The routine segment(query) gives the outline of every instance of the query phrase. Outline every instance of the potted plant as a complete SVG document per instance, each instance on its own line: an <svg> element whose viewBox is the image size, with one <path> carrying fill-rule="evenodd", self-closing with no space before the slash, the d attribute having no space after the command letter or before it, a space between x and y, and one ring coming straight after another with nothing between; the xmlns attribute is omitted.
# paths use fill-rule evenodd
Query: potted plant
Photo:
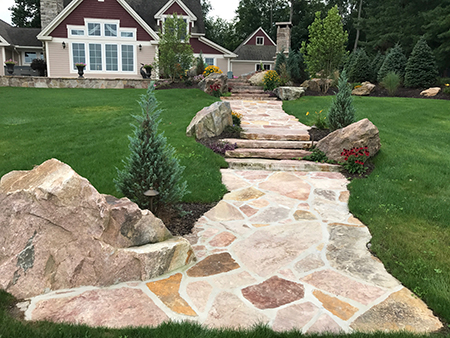
<svg viewBox="0 0 450 338"><path fill-rule="evenodd" d="M14 67L17 63L17 62L11 59L9 59L4 62L6 66L8 74L12 75L14 72Z"/></svg>
<svg viewBox="0 0 450 338"><path fill-rule="evenodd" d="M79 76L78 78L85 78L83 77L84 73L84 69L86 66L86 64L84 63L76 63L75 66L77 67Z"/></svg>
<svg viewBox="0 0 450 338"><path fill-rule="evenodd" d="M32 60L31 65L30 65L33 70L35 70L39 71L39 76L45 76L46 66L46 62L42 59L36 58Z"/></svg>
<svg viewBox="0 0 450 338"><path fill-rule="evenodd" d="M153 68L152 64L144 64L143 67L145 69L147 77L150 78L151 76L151 72Z"/></svg>

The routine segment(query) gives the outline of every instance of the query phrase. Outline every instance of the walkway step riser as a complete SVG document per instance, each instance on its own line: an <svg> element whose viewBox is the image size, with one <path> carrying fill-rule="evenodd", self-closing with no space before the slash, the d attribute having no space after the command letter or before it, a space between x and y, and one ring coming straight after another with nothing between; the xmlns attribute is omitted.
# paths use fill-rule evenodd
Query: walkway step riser
<svg viewBox="0 0 450 338"><path fill-rule="evenodd" d="M257 140L235 139L222 139L221 141L236 145L239 148L263 148L268 149L266 148L277 149L309 149L311 146L311 142L307 141L275 141Z"/></svg>
<svg viewBox="0 0 450 338"><path fill-rule="evenodd" d="M326 164L307 161L283 160L279 161L275 160L271 160L241 159L226 159L229 165L229 169L250 170L257 170L280 171L289 171L312 172L339 172L339 166L335 165Z"/></svg>
<svg viewBox="0 0 450 338"><path fill-rule="evenodd" d="M292 141L309 141L310 139L309 135L301 134L293 134L289 135L289 134L284 135L272 134L268 134L248 133L242 132L241 134L241 138L252 140L265 140Z"/></svg>
<svg viewBox="0 0 450 338"><path fill-rule="evenodd" d="M230 158L252 158L273 159L284 160L300 158L307 156L311 154L311 152L303 150L281 149L256 149L241 148L227 151L226 150L225 157Z"/></svg>

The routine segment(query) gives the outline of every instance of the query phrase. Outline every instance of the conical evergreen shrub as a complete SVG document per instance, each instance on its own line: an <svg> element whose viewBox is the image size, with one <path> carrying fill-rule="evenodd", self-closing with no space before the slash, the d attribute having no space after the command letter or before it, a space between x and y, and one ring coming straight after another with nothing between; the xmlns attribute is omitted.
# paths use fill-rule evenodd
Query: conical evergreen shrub
<svg viewBox="0 0 450 338"><path fill-rule="evenodd" d="M359 54L360 49L357 49L357 50L350 53L347 57L343 69L347 72L345 73L349 74L354 65L358 52Z"/></svg>
<svg viewBox="0 0 450 338"><path fill-rule="evenodd" d="M347 75L345 69L340 75L338 83L338 92L336 96L333 100L330 109L328 113L328 124L331 130L333 131L337 129L343 128L351 124L355 121L355 109L353 105L353 99L351 95L351 89L348 83Z"/></svg>
<svg viewBox="0 0 450 338"><path fill-rule="evenodd" d="M378 82L378 73L385 59L385 55L383 55L379 50L372 60L370 64L370 68L371 72L370 80L373 84L374 83Z"/></svg>
<svg viewBox="0 0 450 338"><path fill-rule="evenodd" d="M284 50L283 50L277 54L276 56L275 67L275 71L279 74L277 75L281 75L281 66L284 64L286 64L286 57L284 53Z"/></svg>
<svg viewBox="0 0 450 338"><path fill-rule="evenodd" d="M187 192L187 182L182 180L183 169L175 155L175 149L167 143L167 140L162 133L158 133L158 127L162 110L158 108L158 103L154 93L154 85L152 81L146 93L142 95L138 102L141 109L141 114L132 116L136 119L133 135L128 137L130 142L129 146L130 154L123 162L124 166L123 170L117 169L117 179L114 180L117 190L144 209L150 209L150 198L143 194L150 189L158 191L159 195L154 198L153 203L154 209L158 210L166 205L180 201Z"/></svg>
<svg viewBox="0 0 450 338"><path fill-rule="evenodd" d="M362 48L356 54L356 56L347 74L351 82L360 82L369 81L370 77L370 61L366 53Z"/></svg>
<svg viewBox="0 0 450 338"><path fill-rule="evenodd" d="M386 57L378 73L378 82L382 82L386 75L390 72L394 72L400 76L401 81L403 81L405 73L405 69L407 61L407 59L403 52L403 51L399 44L397 44L392 48L391 48Z"/></svg>
<svg viewBox="0 0 450 338"><path fill-rule="evenodd" d="M297 82L297 84L300 78L300 69L299 65L298 54L290 48L288 57L286 61L286 65L288 73L292 81Z"/></svg>
<svg viewBox="0 0 450 338"><path fill-rule="evenodd" d="M407 62L405 72L405 79L404 83L406 87L421 87L423 88L432 86L436 81L438 74L437 66L434 55L430 47L428 46L424 37L422 37L417 42Z"/></svg>

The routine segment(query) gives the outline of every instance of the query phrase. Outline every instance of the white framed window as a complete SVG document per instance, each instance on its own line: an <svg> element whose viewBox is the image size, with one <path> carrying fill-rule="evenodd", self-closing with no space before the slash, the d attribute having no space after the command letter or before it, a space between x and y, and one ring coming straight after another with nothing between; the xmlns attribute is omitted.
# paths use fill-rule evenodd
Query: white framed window
<svg viewBox="0 0 450 338"><path fill-rule="evenodd" d="M37 58L37 53L35 52L24 52L24 63L29 64L33 61L32 60Z"/></svg>
<svg viewBox="0 0 450 338"><path fill-rule="evenodd" d="M134 46L132 45L123 45L121 46L122 52L122 71L134 71Z"/></svg>
<svg viewBox="0 0 450 338"><path fill-rule="evenodd" d="M77 63L86 63L85 44L83 43L72 43L72 49L73 65L73 69L75 70L77 69L75 65Z"/></svg>
<svg viewBox="0 0 450 338"><path fill-rule="evenodd" d="M117 24L105 23L104 28L105 36L112 37L116 37L117 35Z"/></svg>
<svg viewBox="0 0 450 338"><path fill-rule="evenodd" d="M134 36L134 32L128 31L122 31L120 35L123 38L133 38Z"/></svg>
<svg viewBox="0 0 450 338"><path fill-rule="evenodd" d="M271 69L271 65L269 64L263 64L263 70L269 70ZM260 71L261 69L261 64L256 64L256 71Z"/></svg>
<svg viewBox="0 0 450 338"><path fill-rule="evenodd" d="M214 65L214 63L215 59L213 58L205 58L205 60L204 58L205 62L208 66L213 65Z"/></svg>
<svg viewBox="0 0 450 338"><path fill-rule="evenodd" d="M264 37L256 37L256 45L264 45Z"/></svg>
<svg viewBox="0 0 450 338"><path fill-rule="evenodd" d="M91 36L101 36L101 27L100 23L88 23L88 35Z"/></svg>
<svg viewBox="0 0 450 338"><path fill-rule="evenodd" d="M81 29L71 29L70 33L72 34L70 35L77 36L83 36L85 35L85 31Z"/></svg>
<svg viewBox="0 0 450 338"><path fill-rule="evenodd" d="M105 50L106 70L109 71L118 71L118 46L116 45L110 44L106 44L105 46Z"/></svg>
<svg viewBox="0 0 450 338"><path fill-rule="evenodd" d="M102 70L102 45L100 44L89 44L89 67L91 71L95 71Z"/></svg>

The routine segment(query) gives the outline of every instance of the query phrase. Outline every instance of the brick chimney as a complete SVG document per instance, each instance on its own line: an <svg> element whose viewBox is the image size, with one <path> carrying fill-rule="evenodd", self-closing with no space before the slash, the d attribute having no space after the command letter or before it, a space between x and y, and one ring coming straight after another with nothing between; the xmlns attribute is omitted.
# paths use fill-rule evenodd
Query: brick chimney
<svg viewBox="0 0 450 338"><path fill-rule="evenodd" d="M63 0L40 0L41 23L41 28L43 29L64 9Z"/></svg>
<svg viewBox="0 0 450 338"><path fill-rule="evenodd" d="M286 55L290 52L289 51L291 44L291 29L292 25L291 22L278 22L277 24L276 22L277 30L277 45L276 52L277 54L283 50Z"/></svg>

